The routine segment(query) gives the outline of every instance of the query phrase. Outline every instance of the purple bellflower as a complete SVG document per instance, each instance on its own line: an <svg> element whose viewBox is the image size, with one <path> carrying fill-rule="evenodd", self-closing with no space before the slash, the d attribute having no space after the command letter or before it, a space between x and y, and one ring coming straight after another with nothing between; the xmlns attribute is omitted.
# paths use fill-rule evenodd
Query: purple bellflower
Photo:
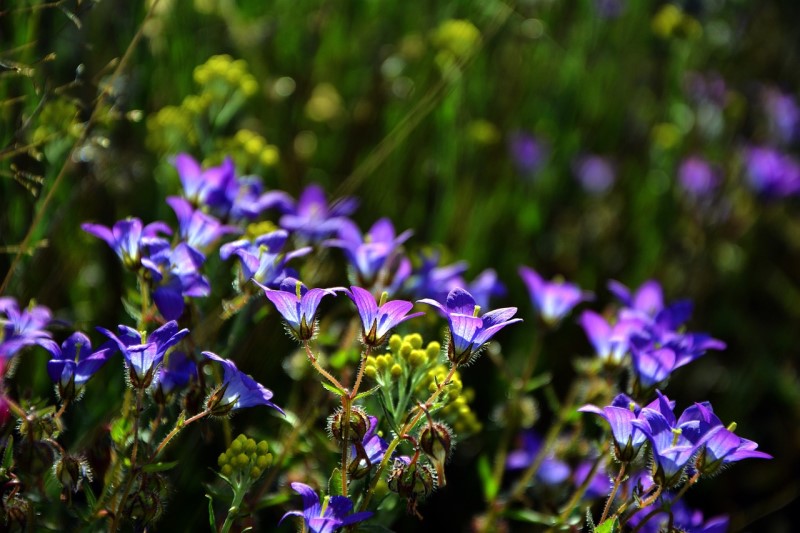
<svg viewBox="0 0 800 533"><path fill-rule="evenodd" d="M185 196L195 207L208 209L225 219L254 219L264 210L273 207L288 207L291 203L291 198L285 193L278 191L263 193L263 186L256 177L242 177L237 179L233 160L228 156L221 165L203 169L197 161L188 154L180 154L175 157L173 164L178 172Z"/></svg>
<svg viewBox="0 0 800 533"><path fill-rule="evenodd" d="M167 197L167 202L175 212L179 225L179 233L181 240L194 249L201 253L224 235L240 232L238 228L223 224L214 217L194 208L184 197Z"/></svg>
<svg viewBox="0 0 800 533"><path fill-rule="evenodd" d="M686 433L691 434L700 426L699 421L683 416L677 420L673 412L674 403L669 401L667 397L657 390L658 399L653 403L642 409L638 418L630 423L643 432L650 443L650 449L653 460L653 481L665 488L673 487L681 482L690 460L698 450L698 446L686 437Z"/></svg>
<svg viewBox="0 0 800 533"><path fill-rule="evenodd" d="M97 330L115 342L117 346L124 356L131 384L135 388L147 388L152 382L153 378L167 351L174 346L190 332L186 328L179 330L175 320L168 322L145 337L143 333L124 325L118 325L119 336L104 328L98 326Z"/></svg>
<svg viewBox="0 0 800 533"><path fill-rule="evenodd" d="M287 262L295 258L303 256L311 252L313 248L307 247L302 248L286 253L281 252L288 238L288 233L284 230L277 230L257 237L253 242L245 239L225 244L220 249L220 256L224 261L235 254L239 259L244 280L253 279L261 285L273 288L279 287L284 278L296 275L286 267Z"/></svg>
<svg viewBox="0 0 800 533"><path fill-rule="evenodd" d="M557 324L579 303L593 299L593 293L582 291L577 285L558 280L547 282L532 269L522 265L519 269L519 273L529 292L534 306L541 316L545 323L552 326Z"/></svg>
<svg viewBox="0 0 800 533"><path fill-rule="evenodd" d="M598 357L610 365L620 365L629 350L629 339L632 333L638 331L642 325L640 321L633 319L621 319L611 326L602 315L590 310L585 310L581 315L579 321L595 350Z"/></svg>
<svg viewBox="0 0 800 533"><path fill-rule="evenodd" d="M350 197L341 198L328 205L324 191L318 184L311 184L304 189L296 204L292 203L281 218L279 222L281 227L299 236L306 242L318 242L338 232L346 218L354 212L358 205L358 201Z"/></svg>
<svg viewBox="0 0 800 533"><path fill-rule="evenodd" d="M769 124L769 128L772 139L779 143L787 144L796 140L800 131L800 108L794 98L789 94L785 93L778 89L774 88L766 88L763 93L763 99L764 107Z"/></svg>
<svg viewBox="0 0 800 533"><path fill-rule="evenodd" d="M164 223L159 221L151 223L143 227L140 219L131 217L118 221L110 228L99 224L89 223L82 224L81 228L86 232L105 241L119 257L125 267L131 270L138 270L141 265L150 270L157 270L147 256L146 250L151 246L159 248L168 246L168 242L157 234L164 233L171 236L172 230Z"/></svg>
<svg viewBox="0 0 800 533"><path fill-rule="evenodd" d="M158 373L153 385L154 389L154 397L159 404L164 404L169 396L174 392L183 388L187 385L192 378L197 376L197 366L193 360L183 351L174 351L167 356L165 363L160 366Z"/></svg>
<svg viewBox="0 0 800 533"><path fill-rule="evenodd" d="M211 290L209 281L200 271L205 259L202 254L184 242L180 242L174 249L165 248L151 257L153 264L158 267L157 274L152 277L155 287L152 294L155 305L164 317L168 320L177 320L184 313L184 297L204 297L209 295Z"/></svg>
<svg viewBox="0 0 800 533"><path fill-rule="evenodd" d="M726 427L714 413L711 404L703 401L687 408L681 416L682 421L696 420L699 426L684 432L685 436L694 444L698 445L700 450L694 462L694 467L703 474L712 475L725 466L743 459L752 458L772 459L771 455L757 450L757 443L737 436L734 432L736 424Z"/></svg>
<svg viewBox="0 0 800 533"><path fill-rule="evenodd" d="M348 220L343 220L338 231L338 238L325 241L325 246L341 248L353 270L355 283L372 288L380 281L381 273L385 277L389 277L389 270L393 266L398 247L412 235L412 230L407 230L399 235L395 234L394 226L388 218L382 218L373 224L367 234L363 235L356 225Z"/></svg>
<svg viewBox="0 0 800 533"><path fill-rule="evenodd" d="M271 289L257 282L255 283L264 290L265 295L275 306L278 311L285 320L291 335L301 341L307 341L313 338L316 330L316 315L317 309L323 297L330 295L335 296L337 290L345 289L321 289L317 288L309 289L299 280L292 278L285 278L281 283L279 290Z"/></svg>
<svg viewBox="0 0 800 533"><path fill-rule="evenodd" d="M398 300L386 301L387 293L382 294L380 305L370 292L357 286L351 286L350 290L344 290L354 303L359 313L362 323L362 341L366 346L377 347L383 345L392 329L401 323L418 316L425 315L424 311L408 315L414 304L408 301Z"/></svg>
<svg viewBox="0 0 800 533"><path fill-rule="evenodd" d="M470 293L464 289L456 288L449 293L444 305L432 299L422 299L417 302L433 306L448 320L450 331L447 353L450 361L456 365L467 364L479 355L481 348L500 330L510 324L523 321L519 318L513 319L517 311L516 307L502 308L490 311L479 317L480 309Z"/></svg>
<svg viewBox="0 0 800 533"><path fill-rule="evenodd" d="M38 345L52 352L58 350L58 346L51 338L51 333L43 329L51 322L51 312L47 307L30 304L27 308L20 309L16 300L11 297L0 297L0 358L0 370L3 370L7 361L18 352L27 346Z"/></svg>
<svg viewBox="0 0 800 533"><path fill-rule="evenodd" d="M684 159L681 163L678 170L678 182L686 194L693 199L699 199L707 197L718 187L720 180L718 173L705 159L695 156Z"/></svg>
<svg viewBox="0 0 800 533"><path fill-rule="evenodd" d="M520 448L510 451L506 460L506 469L511 471L520 470L527 468L531 465L537 456L542 446L542 439L532 430L526 430L520 436L521 444ZM565 481L569 478L571 473L570 468L566 463L556 458L554 454L550 453L544 459L536 475L536 480L546 485L556 485Z"/></svg>
<svg viewBox="0 0 800 533"><path fill-rule="evenodd" d="M214 414L223 415L238 409L262 405L274 408L283 414L283 410L271 401L273 393L248 375L238 370L234 363L211 352L205 351L202 355L221 364L223 368L223 382L219 388L211 393L207 402L207 406Z"/></svg>
<svg viewBox="0 0 800 533"><path fill-rule="evenodd" d="M747 181L755 193L767 198L775 199L794 195L800 192L800 165L798 161L774 148L761 146L747 148L744 152L744 163Z"/></svg>
<svg viewBox="0 0 800 533"><path fill-rule="evenodd" d="M629 288L617 281L611 280L608 284L608 288L612 293L622 304L626 308L635 310L644 314L649 317L653 317L664 308L664 302L663 291L659 283L653 280L649 280L642 284L637 290L632 292Z"/></svg>
<svg viewBox="0 0 800 533"><path fill-rule="evenodd" d="M420 267L414 271L407 285L408 290L415 298L430 298L440 302L444 302L450 290L458 286L463 286L462 274L467 270L468 264L463 261L444 266L439 266L440 254L435 251L427 255L423 255Z"/></svg>
<svg viewBox="0 0 800 533"><path fill-rule="evenodd" d="M596 414L608 422L614 443L614 450L616 458L622 462L630 462L636 457L642 446L646 441L646 436L643 431L631 423L640 416L641 408L630 397L624 394L618 394L610 405L602 408L592 405L584 405L577 411Z"/></svg>
<svg viewBox="0 0 800 533"><path fill-rule="evenodd" d="M508 143L508 147L511 158L519 174L529 178L534 176L544 165L547 158L548 149L545 143L528 133L523 131L519 131L511 134Z"/></svg>
<svg viewBox="0 0 800 533"><path fill-rule="evenodd" d="M373 514L370 510L351 514L353 503L347 496L333 496L329 498L325 505L321 505L319 495L309 486L295 481L291 485L294 491L301 495L303 502L303 511L289 511L281 518L281 522L288 516L298 516L303 518L309 531L313 533L332 533L336 530L369 519Z"/></svg>
<svg viewBox="0 0 800 533"><path fill-rule="evenodd" d="M597 155L586 155L577 159L573 166L573 172L578 181L586 192L593 194L601 194L606 192L613 186L615 179L615 173L614 168L607 158Z"/></svg>
<svg viewBox="0 0 800 533"><path fill-rule="evenodd" d="M60 348L53 343L50 360L47 365L47 370L50 377L55 384L59 397L64 401L76 400L80 398L84 390L84 386L94 373L98 371L115 350L110 343L105 344L98 350L93 352L90 339L84 334L80 332L75 332L63 342Z"/></svg>

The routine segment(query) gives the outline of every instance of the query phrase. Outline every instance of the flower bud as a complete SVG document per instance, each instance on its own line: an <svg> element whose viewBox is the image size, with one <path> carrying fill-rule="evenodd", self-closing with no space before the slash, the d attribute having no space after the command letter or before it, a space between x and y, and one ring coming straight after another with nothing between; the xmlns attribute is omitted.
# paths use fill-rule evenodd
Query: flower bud
<svg viewBox="0 0 800 533"><path fill-rule="evenodd" d="M80 457L64 454L54 465L54 473L55 477L61 484L65 492L79 492L81 484L84 480L88 481L92 481L92 473L87 463Z"/></svg>
<svg viewBox="0 0 800 533"><path fill-rule="evenodd" d="M389 489L397 493L401 496L409 500L409 509L415 508L415 502L424 498L431 494L437 485L434 471L429 464L425 463L415 462L407 463L400 459L397 459L389 476L388 483Z"/></svg>
<svg viewBox="0 0 800 533"><path fill-rule="evenodd" d="M446 484L446 480L444 470L444 465L450 456L452 449L453 434L448 426L440 422L434 422L427 425L420 431L419 438L419 445L421 450L431 458L436 469L439 486L443 488Z"/></svg>
<svg viewBox="0 0 800 533"><path fill-rule="evenodd" d="M349 431L348 440L351 442L361 442L369 429L370 423L368 416L361 407L353 406L350 411L349 422ZM343 429L344 425L344 411L341 408L328 418L328 429L329 433L337 443L341 443L343 438L344 433Z"/></svg>

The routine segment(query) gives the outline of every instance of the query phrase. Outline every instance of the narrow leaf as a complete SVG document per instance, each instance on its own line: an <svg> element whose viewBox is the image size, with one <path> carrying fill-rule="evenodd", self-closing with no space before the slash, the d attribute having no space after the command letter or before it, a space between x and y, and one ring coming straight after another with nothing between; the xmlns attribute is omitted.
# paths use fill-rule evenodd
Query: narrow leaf
<svg viewBox="0 0 800 533"><path fill-rule="evenodd" d="M322 386L331 392L339 396L343 396L347 393L346 392L331 384L323 381L322 383L321 381Z"/></svg>
<svg viewBox="0 0 800 533"><path fill-rule="evenodd" d="M499 487L493 477L491 464L487 456L485 454L478 457L477 467L478 473L483 487L484 497L486 501L493 501L498 491Z"/></svg>
<svg viewBox="0 0 800 533"><path fill-rule="evenodd" d="M342 496L342 479L341 472L339 468L335 468L332 473L328 483L328 496Z"/></svg>
<svg viewBox="0 0 800 533"><path fill-rule="evenodd" d="M152 473L166 471L171 469L178 465L178 461L174 461L170 462L162 462L145 465L142 470L147 473Z"/></svg>
<svg viewBox="0 0 800 533"><path fill-rule="evenodd" d="M594 529L595 533L618 533L620 530L618 517L614 517L613 519L608 519L601 523Z"/></svg>
<svg viewBox="0 0 800 533"><path fill-rule="evenodd" d="M360 393L356 395L355 399L360 399L371 395L378 391L380 388L380 386L376 386L371 389L368 390Z"/></svg>
<svg viewBox="0 0 800 533"><path fill-rule="evenodd" d="M213 506L213 499L211 495L207 494L204 496L209 500L208 507L209 523L211 531L217 531L216 524L216 520L214 511Z"/></svg>

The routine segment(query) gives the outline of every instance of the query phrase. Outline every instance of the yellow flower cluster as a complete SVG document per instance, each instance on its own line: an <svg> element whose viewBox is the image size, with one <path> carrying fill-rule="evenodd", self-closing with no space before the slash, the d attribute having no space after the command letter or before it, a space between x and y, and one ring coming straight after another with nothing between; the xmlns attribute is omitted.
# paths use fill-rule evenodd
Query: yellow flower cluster
<svg viewBox="0 0 800 533"><path fill-rule="evenodd" d="M240 434L225 452L219 455L218 462L221 474L230 479L237 473L241 476L256 480L272 464L272 455L269 451L268 444L265 440L257 443L254 439L246 437L244 434Z"/></svg>
<svg viewBox="0 0 800 533"><path fill-rule="evenodd" d="M226 54L212 56L203 64L196 67L193 72L193 79L202 87L204 91L209 90L213 91L221 89L226 93L231 89L238 89L246 96L253 96L258 90L259 84L248 70L247 63L241 59L234 59Z"/></svg>
<svg viewBox="0 0 800 533"><path fill-rule="evenodd" d="M683 12L680 7L674 4L665 4L656 14L652 21L652 28L655 34L663 38L676 37L686 37L692 39L702 36L703 31L702 27L698 20Z"/></svg>
<svg viewBox="0 0 800 533"><path fill-rule="evenodd" d="M233 137L220 139L217 143L217 157L213 156L209 159L222 161L227 156L232 157L237 169L243 173L253 172L256 166L270 167L275 166L280 158L278 148L268 143L264 137L249 129L239 129Z"/></svg>
<svg viewBox="0 0 800 533"><path fill-rule="evenodd" d="M415 400L424 402L446 378L450 368L439 362L441 350L440 342L433 341L425 345L422 336L416 332L402 337L396 334L389 338L389 352L366 358L364 373L386 387L395 384L404 389L410 382ZM463 387L460 375L456 372L440 397L446 404L440 412L457 433L464 434L480 431L481 426L468 404L474 397L474 392Z"/></svg>
<svg viewBox="0 0 800 533"><path fill-rule="evenodd" d="M461 19L450 19L442 22L432 35L432 41L435 46L450 53L458 59L464 59L470 55L481 40L481 33L473 23L467 20Z"/></svg>

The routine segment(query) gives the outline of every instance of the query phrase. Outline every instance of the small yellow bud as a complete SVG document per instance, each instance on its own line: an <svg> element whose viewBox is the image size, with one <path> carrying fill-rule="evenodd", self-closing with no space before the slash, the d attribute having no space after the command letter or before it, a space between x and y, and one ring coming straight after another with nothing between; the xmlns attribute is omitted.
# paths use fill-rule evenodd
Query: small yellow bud
<svg viewBox="0 0 800 533"><path fill-rule="evenodd" d="M246 453L250 454L255 452L257 448L257 444L255 440L251 438L251 439L246 439L244 448L246 452Z"/></svg>
<svg viewBox="0 0 800 533"><path fill-rule="evenodd" d="M398 364L394 364L391 368L391 372L392 376L396 378L401 376L403 372L403 371L402 367Z"/></svg>
<svg viewBox="0 0 800 533"><path fill-rule="evenodd" d="M369 377L374 379L377 375L377 369L375 366L371 365L366 365L364 369L364 374Z"/></svg>
<svg viewBox="0 0 800 533"><path fill-rule="evenodd" d="M376 357L372 356L368 356L365 361L365 365L370 365L374 366L377 364L376 359Z"/></svg>
<svg viewBox="0 0 800 533"><path fill-rule="evenodd" d="M423 365L428 362L428 358L425 351L421 350L413 350L410 355L408 360L410 365L415 368Z"/></svg>
<svg viewBox="0 0 800 533"><path fill-rule="evenodd" d="M412 348L417 349L421 348L423 341L422 336L418 333L414 333L407 336L405 340L411 344Z"/></svg>
<svg viewBox="0 0 800 533"><path fill-rule="evenodd" d="M413 348L411 344L407 342L404 341L401 346L399 352L400 356L407 358L408 356L411 352Z"/></svg>
<svg viewBox="0 0 800 533"><path fill-rule="evenodd" d="M256 479L260 477L262 473L262 470L256 467L252 467L250 471L250 476L252 479Z"/></svg>
<svg viewBox="0 0 800 533"><path fill-rule="evenodd" d="M232 442L230 447L229 449L232 453L237 454L242 451L243 447L242 443L238 438Z"/></svg>
<svg viewBox="0 0 800 533"><path fill-rule="evenodd" d="M426 349L426 352L429 358L430 359L434 359L438 356L441 351L441 346L439 342L434 341L429 343Z"/></svg>
<svg viewBox="0 0 800 533"><path fill-rule="evenodd" d="M401 337L397 334L393 334L389 340L389 347L392 352L397 353L400 348L402 341Z"/></svg>
<svg viewBox="0 0 800 533"><path fill-rule="evenodd" d="M258 443L257 448L258 453L262 455L268 453L269 449L268 442L263 440Z"/></svg>
<svg viewBox="0 0 800 533"><path fill-rule="evenodd" d="M231 475L233 473L233 469L231 465L227 464L221 467L221 473L227 477Z"/></svg>
<svg viewBox="0 0 800 533"><path fill-rule="evenodd" d="M257 467L262 469L263 470L267 468L271 465L272 459L272 458L271 454L266 454L268 455L261 456L257 459L256 464Z"/></svg>
<svg viewBox="0 0 800 533"><path fill-rule="evenodd" d="M381 355L376 357L376 363L378 368L382 370L388 367L388 362L387 355Z"/></svg>
<svg viewBox="0 0 800 533"><path fill-rule="evenodd" d="M221 453L218 458L218 467L222 467L227 464L228 460L228 456L224 453Z"/></svg>
<svg viewBox="0 0 800 533"><path fill-rule="evenodd" d="M236 461L238 464L238 466L243 467L249 464L250 460L250 459L246 454L242 453L241 453L236 457Z"/></svg>

